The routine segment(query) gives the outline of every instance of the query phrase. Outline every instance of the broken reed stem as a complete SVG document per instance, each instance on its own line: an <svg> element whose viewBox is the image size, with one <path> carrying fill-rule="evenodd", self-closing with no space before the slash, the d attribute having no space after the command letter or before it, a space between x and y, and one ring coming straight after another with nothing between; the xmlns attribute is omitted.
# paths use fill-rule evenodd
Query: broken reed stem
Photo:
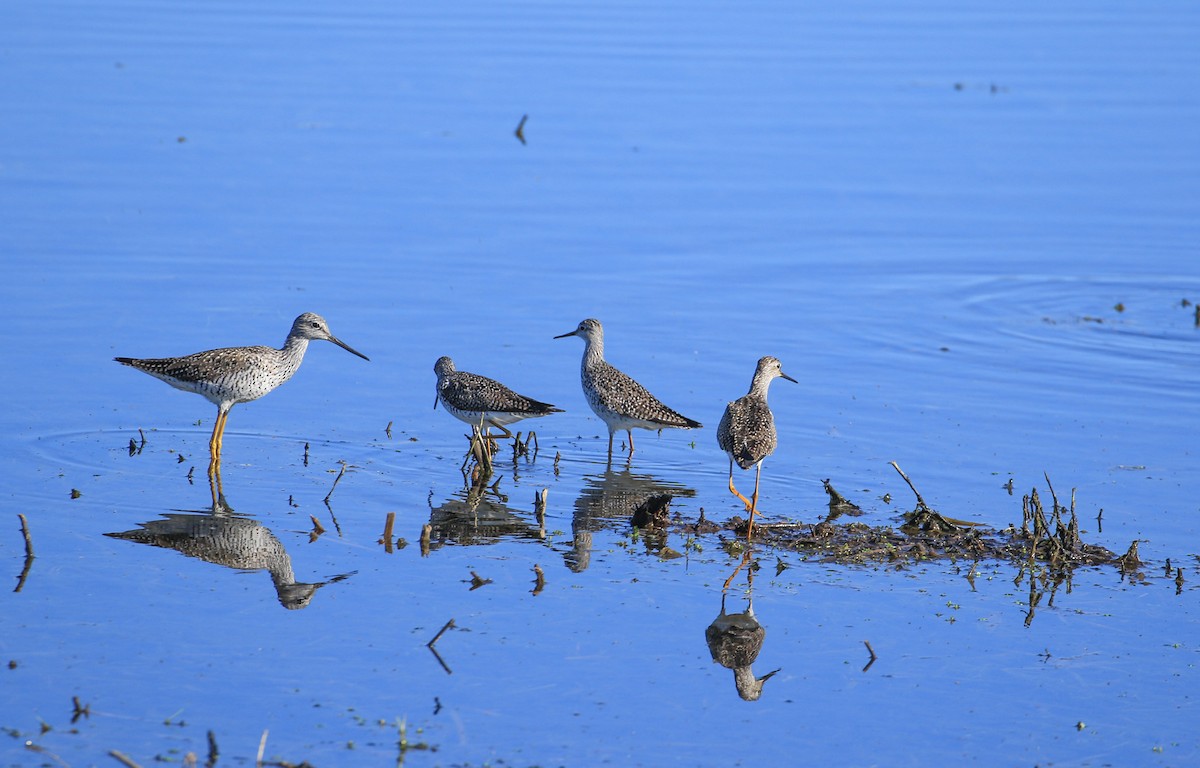
<svg viewBox="0 0 1200 768"><path fill-rule="evenodd" d="M545 588L544 572L538 564L535 564L533 568L536 577L534 590L532 590L532 594L536 596Z"/></svg>
<svg viewBox="0 0 1200 768"><path fill-rule="evenodd" d="M327 496L324 498L324 502L328 505L329 500L337 485L345 473L347 468L347 463L342 460L340 469Z"/></svg>
<svg viewBox="0 0 1200 768"><path fill-rule="evenodd" d="M21 524L21 530L24 540L26 556L27 559L33 558L34 554L32 545L31 536L28 526L27 520L24 514L18 512L18 517Z"/></svg>
<svg viewBox="0 0 1200 768"><path fill-rule="evenodd" d="M208 751L208 755L206 765L208 768L212 768L216 765L219 755L219 751L214 733L211 729L207 731Z"/></svg>
<svg viewBox="0 0 1200 768"><path fill-rule="evenodd" d="M109 751L109 755L129 768L141 768L138 763L137 763L120 751L114 749Z"/></svg>
<svg viewBox="0 0 1200 768"><path fill-rule="evenodd" d="M260 768L263 764L263 757L268 736L268 729L264 729L261 737L256 759L256 768Z"/></svg>
<svg viewBox="0 0 1200 768"><path fill-rule="evenodd" d="M395 512L387 512L383 534L383 542L386 552L391 553L393 549L392 545L393 537L392 537L395 518Z"/></svg>
<svg viewBox="0 0 1200 768"><path fill-rule="evenodd" d="M918 506L920 509L927 510L928 507L920 493L919 493L910 479L898 465L895 461L888 462L900 475L914 494L917 500Z"/></svg>
<svg viewBox="0 0 1200 768"><path fill-rule="evenodd" d="M437 633L432 640L427 643L427 647L433 648L444 633L455 626L455 621L452 617Z"/></svg>

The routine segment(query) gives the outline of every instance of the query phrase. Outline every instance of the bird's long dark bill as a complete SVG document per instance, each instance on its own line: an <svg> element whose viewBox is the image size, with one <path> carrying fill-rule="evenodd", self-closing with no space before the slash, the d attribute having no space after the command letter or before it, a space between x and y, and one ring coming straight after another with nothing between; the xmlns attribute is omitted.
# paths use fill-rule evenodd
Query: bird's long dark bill
<svg viewBox="0 0 1200 768"><path fill-rule="evenodd" d="M552 337L555 339L559 339L568 337L576 335L574 330L571 332L559 335Z"/></svg>
<svg viewBox="0 0 1200 768"><path fill-rule="evenodd" d="M781 371L780 372L781 377L785 379L794 383L798 383L797 380L786 374Z"/></svg>
<svg viewBox="0 0 1200 768"><path fill-rule="evenodd" d="M436 410L437 408L438 402L440 398L439 397L439 393L435 391L435 400L433 405L433 409Z"/></svg>
<svg viewBox="0 0 1200 768"><path fill-rule="evenodd" d="M369 361L368 357L354 349L337 338L331 336L329 341L331 341L340 347L365 360Z"/></svg>

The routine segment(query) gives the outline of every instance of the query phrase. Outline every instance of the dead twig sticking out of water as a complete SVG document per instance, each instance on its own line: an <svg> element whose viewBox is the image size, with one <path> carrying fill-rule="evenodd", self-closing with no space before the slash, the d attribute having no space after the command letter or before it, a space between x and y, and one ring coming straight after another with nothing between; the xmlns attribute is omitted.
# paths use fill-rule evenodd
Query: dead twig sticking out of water
<svg viewBox="0 0 1200 768"><path fill-rule="evenodd" d="M411 750L434 750L434 747L425 742L410 743L407 734L407 718L397 720L399 737L398 738L398 753L397 766L402 766L407 752ZM442 707L439 701L438 708Z"/></svg>
<svg viewBox="0 0 1200 768"><path fill-rule="evenodd" d="M535 564L533 568L535 575L535 586L531 593L535 596L541 593L545 586L544 572L538 564Z"/></svg>
<svg viewBox="0 0 1200 768"><path fill-rule="evenodd" d="M419 540L420 549L422 557L428 557L431 550L431 539L432 525L428 523L425 523L422 528Z"/></svg>
<svg viewBox="0 0 1200 768"><path fill-rule="evenodd" d="M140 443L131 438L130 440L128 449L130 457L141 454L146 444L146 440L144 432L140 427L139 429Z"/></svg>
<svg viewBox="0 0 1200 768"><path fill-rule="evenodd" d="M208 754L206 764L206 768L214 768L217 762L219 755L219 750L213 730L207 730Z"/></svg>
<svg viewBox="0 0 1200 768"><path fill-rule="evenodd" d="M309 539L310 543L315 542L325 531L325 529L314 515L310 515L310 519L313 525L313 529L310 533Z"/></svg>
<svg viewBox="0 0 1200 768"><path fill-rule="evenodd" d="M472 585L468 591L473 591L483 586L493 583L493 579L484 578L480 576L474 571L470 571L472 579L468 582Z"/></svg>
<svg viewBox="0 0 1200 768"><path fill-rule="evenodd" d="M532 459L536 459L538 453L540 448L537 437L536 432L531 430L522 442L521 432L516 433L513 442L513 461L522 456L528 456ZM530 454L530 445L531 441L533 445L533 451L531 456Z"/></svg>
<svg viewBox="0 0 1200 768"><path fill-rule="evenodd" d="M560 470L561 452L556 452L553 467L553 471L556 477L560 474Z"/></svg>
<svg viewBox="0 0 1200 768"><path fill-rule="evenodd" d="M520 120L518 125L513 133L522 145L526 145L526 140L524 134L524 128L528 118L528 114L524 114Z"/></svg>
<svg viewBox="0 0 1200 768"><path fill-rule="evenodd" d="M382 537L379 543L383 544L386 553L393 553L393 539L392 535L394 526L395 516L395 512L388 512L386 516L384 529Z"/></svg>
<svg viewBox="0 0 1200 768"><path fill-rule="evenodd" d="M973 526L977 524L964 521L947 518L928 506L909 478L900 468L896 462L892 461L890 465L899 473L916 497L917 505L913 512L904 514L905 522L901 529L907 531L916 531L937 535L948 535L962 532L964 527Z"/></svg>
<svg viewBox="0 0 1200 768"><path fill-rule="evenodd" d="M139 764L134 761L126 755L118 750L112 749L108 754L116 760L129 768L141 768Z"/></svg>
<svg viewBox="0 0 1200 768"><path fill-rule="evenodd" d="M427 644L427 647L433 648L443 635L450 629L456 627L454 618L450 618Z"/></svg>
<svg viewBox="0 0 1200 768"><path fill-rule="evenodd" d="M852 516L860 516L864 514L862 509L857 505L849 501L836 490L831 484L831 479L823 479L822 481L825 491L829 497L829 507L830 513L825 522L831 522L839 516L845 514Z"/></svg>
<svg viewBox="0 0 1200 768"><path fill-rule="evenodd" d="M25 515L21 513L17 513L21 524L21 530L24 541L25 549L25 559L23 569L18 579L18 583L13 592L20 592L22 589L30 571L33 561L35 557L33 549L31 535Z"/></svg>
<svg viewBox="0 0 1200 768"><path fill-rule="evenodd" d="M1176 586L1176 593L1177 595L1181 594L1183 590L1184 580L1182 568L1177 568L1174 582Z"/></svg>
<svg viewBox="0 0 1200 768"><path fill-rule="evenodd" d="M268 736L268 729L264 729L260 741L256 758L256 768L260 768L263 764L263 758L265 751L265 747Z"/></svg>
<svg viewBox="0 0 1200 768"><path fill-rule="evenodd" d="M872 647L869 641L865 640L863 642L869 654L869 662L862 668L861 672L867 672L875 662L877 660L877 656Z"/></svg>
<svg viewBox="0 0 1200 768"><path fill-rule="evenodd" d="M392 439L392 431L393 421L389 421L385 429L385 433L388 439Z"/></svg>
<svg viewBox="0 0 1200 768"><path fill-rule="evenodd" d="M347 470L347 462L341 460L340 465L340 469L327 496L324 498L324 502L328 505L331 497L338 484ZM306 445L306 454L307 452L307 443Z"/></svg>
<svg viewBox="0 0 1200 768"><path fill-rule="evenodd" d="M920 493L919 493L910 479L898 465L895 461L888 462L898 473L906 483L915 496L917 501L917 511L921 511L929 509Z"/></svg>
<svg viewBox="0 0 1200 768"><path fill-rule="evenodd" d="M310 446L308 442L305 442L303 452L303 466L307 467L309 462L309 458Z"/></svg>
<svg viewBox="0 0 1200 768"><path fill-rule="evenodd" d="M545 523L548 492L549 488L544 488L539 492L535 493L534 505L535 515L539 528L539 536L544 539L546 535L546 528Z"/></svg>
<svg viewBox="0 0 1200 768"><path fill-rule="evenodd" d="M72 724L76 723L80 718L90 718L90 705L81 704L78 696L72 697L73 711L72 719L71 720Z"/></svg>
<svg viewBox="0 0 1200 768"><path fill-rule="evenodd" d="M1134 539L1131 543L1126 553L1115 560L1123 573L1128 573L1134 571L1142 565L1138 552L1139 540Z"/></svg>
<svg viewBox="0 0 1200 768"><path fill-rule="evenodd" d="M452 674L452 671L438 652L435 647L440 638L450 629L455 627L455 620L451 617L443 626L431 640L427 643L427 647L433 654L439 663L447 674Z"/></svg>

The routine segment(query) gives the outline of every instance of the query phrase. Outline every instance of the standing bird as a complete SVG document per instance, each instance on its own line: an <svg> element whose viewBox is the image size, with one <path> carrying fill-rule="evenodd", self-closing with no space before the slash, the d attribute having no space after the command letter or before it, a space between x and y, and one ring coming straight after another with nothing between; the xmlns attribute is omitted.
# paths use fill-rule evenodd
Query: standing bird
<svg viewBox="0 0 1200 768"><path fill-rule="evenodd" d="M513 437L506 425L528 418L541 416L563 411L559 408L521 395L495 380L469 372L457 371L451 358L443 355L435 363L434 370L437 376L435 410L439 400L447 412L465 423L485 430L489 427L500 428L505 438ZM480 435L486 439L494 436L487 433Z"/></svg>
<svg viewBox="0 0 1200 768"><path fill-rule="evenodd" d="M772 413L767 402L768 387L773 380L781 377L795 383L794 379L783 372L779 359L765 355L758 362L748 393L737 400L728 404L717 429L717 444L730 456L729 488L746 506L750 514L747 538L751 538L758 497L762 460L777 447L777 436ZM733 481L733 465L735 461L742 470L756 466L756 480L752 499L748 499L737 490Z"/></svg>
<svg viewBox="0 0 1200 768"><path fill-rule="evenodd" d="M266 346L234 347L210 350L180 357L155 359L113 358L118 362L140 370L164 381L175 388L200 394L219 408L210 443L210 474L219 465L223 434L230 409L236 404L255 400L267 394L289 379L301 365L309 340L327 340L364 359L369 359L332 335L325 320L315 313L303 313L296 318L281 350Z"/></svg>
<svg viewBox="0 0 1200 768"><path fill-rule="evenodd" d="M584 319L573 332L553 337L559 339L576 335L586 342L581 365L582 388L591 408L607 425L609 433L608 454L612 454L613 434L620 430L626 431L629 439L629 455L633 456L634 446L631 429L635 427L652 430L660 430L666 427L689 429L703 427L700 423L681 415L663 404L639 383L605 361L603 330L600 322L595 319Z"/></svg>

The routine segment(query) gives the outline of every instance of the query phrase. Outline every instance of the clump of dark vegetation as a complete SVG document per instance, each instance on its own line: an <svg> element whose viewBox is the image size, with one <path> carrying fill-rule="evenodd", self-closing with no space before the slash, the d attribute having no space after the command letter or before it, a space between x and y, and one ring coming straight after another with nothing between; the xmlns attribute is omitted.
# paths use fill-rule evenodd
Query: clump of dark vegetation
<svg viewBox="0 0 1200 768"><path fill-rule="evenodd" d="M1073 493L1069 506L1061 504L1047 476L1046 481L1051 503L1046 507L1036 487L1022 499L1022 524L999 530L949 517L930 507L901 469L892 463L916 496L915 508L901 515L899 525L873 525L839 518L861 516L862 510L837 491L828 480L823 481L829 500L829 514L816 523L756 523L756 540L778 548L795 551L814 561L852 565L883 564L902 565L930 561L985 560L1006 561L1025 568L1035 567L1050 573L1067 573L1076 567L1107 565L1118 568L1124 576L1137 574L1142 562L1138 557L1136 540L1125 554L1118 556L1104 547L1083 542ZM744 537L747 522L735 516L724 528Z"/></svg>

